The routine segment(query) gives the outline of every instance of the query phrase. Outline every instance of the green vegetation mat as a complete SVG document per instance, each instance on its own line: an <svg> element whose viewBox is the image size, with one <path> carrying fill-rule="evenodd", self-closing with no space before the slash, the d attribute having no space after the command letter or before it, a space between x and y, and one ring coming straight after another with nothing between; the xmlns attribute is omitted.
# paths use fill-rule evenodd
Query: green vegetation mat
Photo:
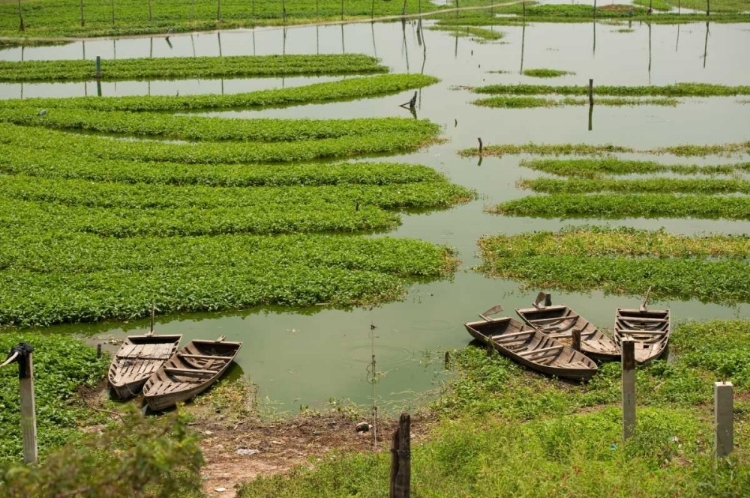
<svg viewBox="0 0 750 498"><path fill-rule="evenodd" d="M655 194L593 194L589 195L573 194L560 194L545 196L531 196L499 204L490 209L490 212L515 216L558 218L680 218L690 217L702 219L717 219L721 218L745 220L750 219L750 197L719 197L703 195Z"/></svg>
<svg viewBox="0 0 750 498"><path fill-rule="evenodd" d="M0 361L4 361L9 350L20 342L29 342L34 348L34 380L39 452L42 458L52 449L79 435L78 429L81 424L95 422L93 412L87 409L77 395L78 390L97 387L105 377L109 362L107 357L97 358L96 350L74 339L65 336L35 333L2 333L0 337ZM0 370L0 439L3 443L0 447L0 463L20 460L22 453L22 434L20 428L20 408L18 368L13 364Z"/></svg>
<svg viewBox="0 0 750 498"><path fill-rule="evenodd" d="M746 0L715 0L708 2L701 0L634 0L634 4L646 7L653 5L654 10L667 11L680 8L683 9L690 9L705 12L710 3L710 13L746 13L750 10L750 3Z"/></svg>
<svg viewBox="0 0 750 498"><path fill-rule="evenodd" d="M552 99L536 97L500 96L476 100L471 103L479 106L495 108L522 108L580 106L587 106L590 104L587 98L574 98ZM679 104L679 100L672 98L603 98L596 100L596 105L619 107L626 106L669 106L673 107Z"/></svg>
<svg viewBox="0 0 750 498"><path fill-rule="evenodd" d="M257 26L310 23L346 19L368 19L372 17L401 15L403 9L410 14L435 10L436 6L430 2L418 0L395 1L347 0L343 3L339 0L254 0L250 1L238 0L197 0L193 2L178 0L171 2L146 2L135 0L119 0L115 2L73 3L62 0L24 0L21 4L25 25L25 31L19 31L18 3L0 3L0 36L25 37L62 37L103 36L201 31L223 29L248 28Z"/></svg>
<svg viewBox="0 0 750 498"><path fill-rule="evenodd" d="M729 174L750 171L750 163L701 166L697 165L677 164L665 164L652 161L626 160L614 158L582 158L578 159L531 159L522 161L521 165L528 168L560 176L587 178L596 178L606 175L620 175L661 173L665 172L682 175L708 175Z"/></svg>
<svg viewBox="0 0 750 498"><path fill-rule="evenodd" d="M429 28L429 29L439 31L445 31L455 36L464 37L469 37L476 41L496 41L504 38L505 33L487 29L471 26L447 26L437 25Z"/></svg>
<svg viewBox="0 0 750 498"><path fill-rule="evenodd" d="M529 286L580 291L602 290L606 293L640 295L650 286L656 298L699 299L703 301L723 303L747 302L750 295L750 264L745 260L750 243L746 237L717 235L707 236L678 236L659 231L653 232L624 228L577 227L566 229L559 233L545 232L512 236L486 236L479 243L483 259L480 269L484 274L518 280Z"/></svg>
<svg viewBox="0 0 750 498"><path fill-rule="evenodd" d="M530 189L536 192L554 194L570 194L600 192L639 193L694 193L711 194L750 193L750 181L733 179L683 179L661 178L626 180L619 180L603 178L589 179L572 179L566 180L543 178L529 180L525 179L520 181L520 187Z"/></svg>
<svg viewBox="0 0 750 498"><path fill-rule="evenodd" d="M331 75L388 72L388 68L379 64L378 58L357 54L326 54L322 55L281 55L259 56L195 57L146 58L109 60L102 60L100 80L143 80L203 78L223 78L273 76ZM0 60L0 82L90 80L96 77L95 61L90 60L45 60L41 61L7 62Z"/></svg>
<svg viewBox="0 0 750 498"><path fill-rule="evenodd" d="M577 144L539 144L531 143L519 145L513 144L491 145L483 147L482 156L496 156L526 154L543 155L581 155L598 156L617 153L667 154L683 157L700 157L712 155L726 156L750 154L750 141L738 143L730 143L718 145L680 145L647 150L638 150L628 147L609 144L601 145ZM466 157L480 155L478 148L460 150L459 155ZM707 167L707 171L711 171L711 167Z"/></svg>
<svg viewBox="0 0 750 498"><path fill-rule="evenodd" d="M37 107L41 109L64 108L84 110L144 112L142 111L169 111L173 112L241 108L266 108L347 100L387 95L430 85L439 81L436 77L424 75L389 74L375 76L351 78L340 81L321 83L291 88L262 90L246 93L227 95L159 96L91 97L57 98L39 98L19 100L0 100L0 108Z"/></svg>
<svg viewBox="0 0 750 498"><path fill-rule="evenodd" d="M568 71L545 68L533 68L531 69L527 69L523 71L523 74L527 76L541 78L550 78L559 77L567 75L571 75L576 74Z"/></svg>
<svg viewBox="0 0 750 498"><path fill-rule="evenodd" d="M679 324L669 345L675 356L672 361L659 360L637 371L638 424L634 438L622 442L621 411L615 405L621 401L620 363L605 363L593 380L583 386L573 386L530 372L499 355L487 356L483 348L469 347L449 354L455 375L432 409L444 417L430 430L426 442L412 441L412 493L428 497L457 496L517 497L558 496L599 497L615 490L625 496L741 496L750 492L747 416L748 405L744 398L750 382L750 322L746 320ZM384 452L377 454L336 454L312 467L301 466L289 474L257 479L240 489L240 497L382 496L388 482L391 455ZM735 451L728 461L713 462L712 383L718 378L732 381L738 393L735 404ZM412 431L417 432L424 426L412 418ZM498 473L499 460L504 470Z"/></svg>
<svg viewBox="0 0 750 498"><path fill-rule="evenodd" d="M750 86L732 86L701 83L678 83L673 85L659 86L609 86L603 85L594 87L594 95L638 97L642 96L689 97L729 96L750 95ZM473 88L474 93L491 94L536 95L547 95L551 94L583 96L588 95L589 87L583 85L573 86L529 85L520 84L516 85L490 85Z"/></svg>

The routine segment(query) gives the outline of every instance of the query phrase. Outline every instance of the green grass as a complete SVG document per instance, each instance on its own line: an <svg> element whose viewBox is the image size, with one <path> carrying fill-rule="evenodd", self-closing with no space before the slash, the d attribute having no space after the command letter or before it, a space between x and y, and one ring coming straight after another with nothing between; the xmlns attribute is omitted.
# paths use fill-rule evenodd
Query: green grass
<svg viewBox="0 0 750 498"><path fill-rule="evenodd" d="M114 23L112 19L112 4L108 2L84 3L85 26L81 26L80 4L60 0L26 0L22 5L26 27L25 32L20 32L17 4L4 2L0 6L0 35L14 37L59 37L114 36L176 32L186 32L288 24L297 24L326 21L339 21L342 17L342 3L338 0L288 0L284 3L274 0L255 0L251 1L223 0L220 5L214 0L197 0L193 2L153 2L149 18L149 3L133 0L120 0L114 4ZM368 19L372 16L401 15L403 3L394 1L346 0L343 15L344 19ZM417 13L420 5L423 12L435 10L435 6L427 1L407 0L406 13ZM286 19L283 14L282 7L286 9Z"/></svg>
<svg viewBox="0 0 750 498"><path fill-rule="evenodd" d="M376 58L358 54L294 55L203 57L176 57L172 58L103 60L101 66L101 80L136 80L230 78L270 76L308 76L388 72L388 68L379 64ZM90 60L49 60L45 61L0 62L0 82L93 80L96 76L95 62Z"/></svg>
<svg viewBox="0 0 750 498"><path fill-rule="evenodd" d="M520 145L512 144L494 145L484 146L482 156L496 156L526 154L545 155L602 155L616 153L634 152L634 149L610 144L600 145L576 144L541 144L530 143ZM479 155L478 148L459 150L460 155L466 157Z"/></svg>
<svg viewBox="0 0 750 498"><path fill-rule="evenodd" d="M296 105L331 102L382 96L419 88L439 82L437 78L425 75L388 74L375 76L350 78L339 81L314 84L291 88L273 89L228 95L157 96L95 97L52 98L38 98L19 100L0 100L0 108L33 107L48 109L58 108L137 112L152 111L191 111L241 108L246 109L281 107Z"/></svg>
<svg viewBox="0 0 750 498"><path fill-rule="evenodd" d="M747 0L714 0L710 2L710 9L711 13L745 13L750 11L750 2ZM667 11L673 8L677 9L679 5L683 9L690 9L705 12L707 5L706 1L700 0L657 0L653 2L654 9ZM634 0L634 4L648 7L650 0Z"/></svg>
<svg viewBox="0 0 750 498"><path fill-rule="evenodd" d="M606 175L646 174L667 172L682 175L706 175L729 174L740 172L750 171L750 163L702 166L685 164L664 164L653 161L625 160L614 158L580 158L578 159L528 159L521 162L522 166L535 170L560 176L583 178L596 178Z"/></svg>
<svg viewBox="0 0 750 498"><path fill-rule="evenodd" d="M545 68L539 68L535 69L527 69L523 71L523 74L527 76L541 78L552 78L575 74L574 72Z"/></svg>
<svg viewBox="0 0 750 498"><path fill-rule="evenodd" d="M733 179L683 179L661 178L626 180L620 180L604 178L588 179L570 179L566 180L543 178L530 180L524 179L519 182L520 188L529 189L539 193L558 194L576 194L598 192L637 193L673 193L726 194L735 193L750 194L750 181Z"/></svg>
<svg viewBox="0 0 750 498"><path fill-rule="evenodd" d="M655 96L670 97L700 97L750 95L750 86L734 86L700 83L677 83L673 85L659 86L612 86L600 85L594 87L594 95L633 97ZM496 85L479 86L473 89L474 93L489 94L535 95L548 95L552 94L574 96L581 96L588 95L589 87L584 85L553 86L545 85Z"/></svg>
<svg viewBox="0 0 750 498"><path fill-rule="evenodd" d="M609 294L641 295L651 286L654 298L698 299L705 302L735 303L748 301L750 266L745 259L748 245L747 238L740 236L676 236L661 231L651 232L624 228L616 229L582 227L567 229L558 234L547 232L509 236L484 236L479 243L483 262L479 268L484 274L521 281L525 286L583 291L600 290Z"/></svg>
<svg viewBox="0 0 750 498"><path fill-rule="evenodd" d="M479 99L472 102L475 105L494 108L522 108L551 107L578 106L589 106L589 100L581 98L572 98L568 97L561 99L554 99L526 96L510 96L502 95L483 99ZM613 106L617 107L626 106L678 106L679 100L672 98L602 98L596 100L595 105Z"/></svg>
<svg viewBox="0 0 750 498"><path fill-rule="evenodd" d="M92 421L95 414L87 409L77 394L80 388L94 388L104 379L109 362L107 357L97 358L95 349L69 337L32 332L22 333L0 333L0 347L3 362L9 350L20 342L28 342L33 348L35 401L36 405L38 448L42 459L54 448L80 436L79 425ZM22 453L22 436L20 428L20 404L18 370L15 364L0 370L0 439L3 443L0 447L0 463L20 460Z"/></svg>
<svg viewBox="0 0 750 498"><path fill-rule="evenodd" d="M545 196L531 196L502 203L491 208L489 212L514 216L524 216L550 218L590 218L611 219L634 218L678 218L719 219L750 220L750 197L719 197L703 195L678 195L657 193L649 194L622 194L618 195L604 194L560 194Z"/></svg>

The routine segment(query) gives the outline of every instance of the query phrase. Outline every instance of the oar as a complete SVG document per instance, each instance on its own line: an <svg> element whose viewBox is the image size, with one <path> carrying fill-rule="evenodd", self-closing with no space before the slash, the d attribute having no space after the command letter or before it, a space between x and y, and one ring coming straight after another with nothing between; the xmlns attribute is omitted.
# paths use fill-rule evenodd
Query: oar
<svg viewBox="0 0 750 498"><path fill-rule="evenodd" d="M642 312L646 312L647 310L647 304L649 297L651 289L651 287L649 287L646 294L643 302L641 306L640 307L640 311Z"/></svg>
<svg viewBox="0 0 750 498"><path fill-rule="evenodd" d="M539 292L533 304L534 307L538 309L543 309L548 306L551 306L552 302L551 301L551 294L543 292Z"/></svg>
<svg viewBox="0 0 750 498"><path fill-rule="evenodd" d="M479 314L480 317L486 321L492 321L492 319L487 315L493 315L498 313L504 311L503 305L499 304L497 305L496 305L484 312Z"/></svg>

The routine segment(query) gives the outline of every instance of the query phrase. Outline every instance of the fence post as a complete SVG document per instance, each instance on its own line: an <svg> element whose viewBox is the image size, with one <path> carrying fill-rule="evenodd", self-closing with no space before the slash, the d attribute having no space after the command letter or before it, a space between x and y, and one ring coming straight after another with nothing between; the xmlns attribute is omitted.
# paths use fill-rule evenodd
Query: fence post
<svg viewBox="0 0 750 498"><path fill-rule="evenodd" d="M32 356L33 350L32 346L26 343L20 343L19 345L11 349L8 359L0 365L2 367L14 362L18 363L20 384L21 418L21 425L23 440L23 452L25 464L35 464L37 461L37 439L33 374L33 360Z"/></svg>
<svg viewBox="0 0 750 498"><path fill-rule="evenodd" d="M111 18L112 26L116 25L115 24L115 0L111 0Z"/></svg>
<svg viewBox="0 0 750 498"><path fill-rule="evenodd" d="M341 19L343 22L344 18L345 4L345 0L341 0Z"/></svg>
<svg viewBox="0 0 750 498"><path fill-rule="evenodd" d="M24 21L23 16L21 2L21 0L18 0L18 9L20 22L19 29L21 31L25 31Z"/></svg>
<svg viewBox="0 0 750 498"><path fill-rule="evenodd" d="M710 14L710 0L707 0L706 16L709 16ZM20 0L19 0L19 4L20 2Z"/></svg>
<svg viewBox="0 0 750 498"><path fill-rule="evenodd" d="M715 453L717 458L723 458L733 451L733 384L730 382L715 382L714 387L715 436Z"/></svg>
<svg viewBox="0 0 750 498"><path fill-rule="evenodd" d="M635 383L636 379L635 348L635 342L631 339L625 339L621 341L622 381L623 439L628 439L634 434L636 425L636 396Z"/></svg>
<svg viewBox="0 0 750 498"><path fill-rule="evenodd" d="M402 413L399 422L399 428L393 433L390 485L390 498L410 498L410 465L411 461L410 448L410 415L406 413Z"/></svg>

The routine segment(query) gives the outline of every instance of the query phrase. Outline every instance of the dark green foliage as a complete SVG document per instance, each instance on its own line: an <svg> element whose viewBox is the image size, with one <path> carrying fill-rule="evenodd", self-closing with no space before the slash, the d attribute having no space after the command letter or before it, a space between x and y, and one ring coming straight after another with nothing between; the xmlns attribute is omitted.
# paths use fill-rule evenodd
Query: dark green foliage
<svg viewBox="0 0 750 498"><path fill-rule="evenodd" d="M570 194L600 192L639 193L692 193L707 194L750 193L750 181L733 179L683 179L661 178L626 180L619 180L603 178L589 179L570 179L566 180L542 178L531 180L522 180L519 186L537 192L553 194Z"/></svg>
<svg viewBox="0 0 750 498"><path fill-rule="evenodd" d="M588 178L597 178L603 175L619 175L642 174L666 172L683 175L704 174L702 175L730 174L737 171L750 171L750 163L746 163L704 166L683 164L666 164L650 161L625 160L609 157L607 158L584 158L563 160L555 159L531 159L522 161L520 165L539 171L561 176Z"/></svg>

